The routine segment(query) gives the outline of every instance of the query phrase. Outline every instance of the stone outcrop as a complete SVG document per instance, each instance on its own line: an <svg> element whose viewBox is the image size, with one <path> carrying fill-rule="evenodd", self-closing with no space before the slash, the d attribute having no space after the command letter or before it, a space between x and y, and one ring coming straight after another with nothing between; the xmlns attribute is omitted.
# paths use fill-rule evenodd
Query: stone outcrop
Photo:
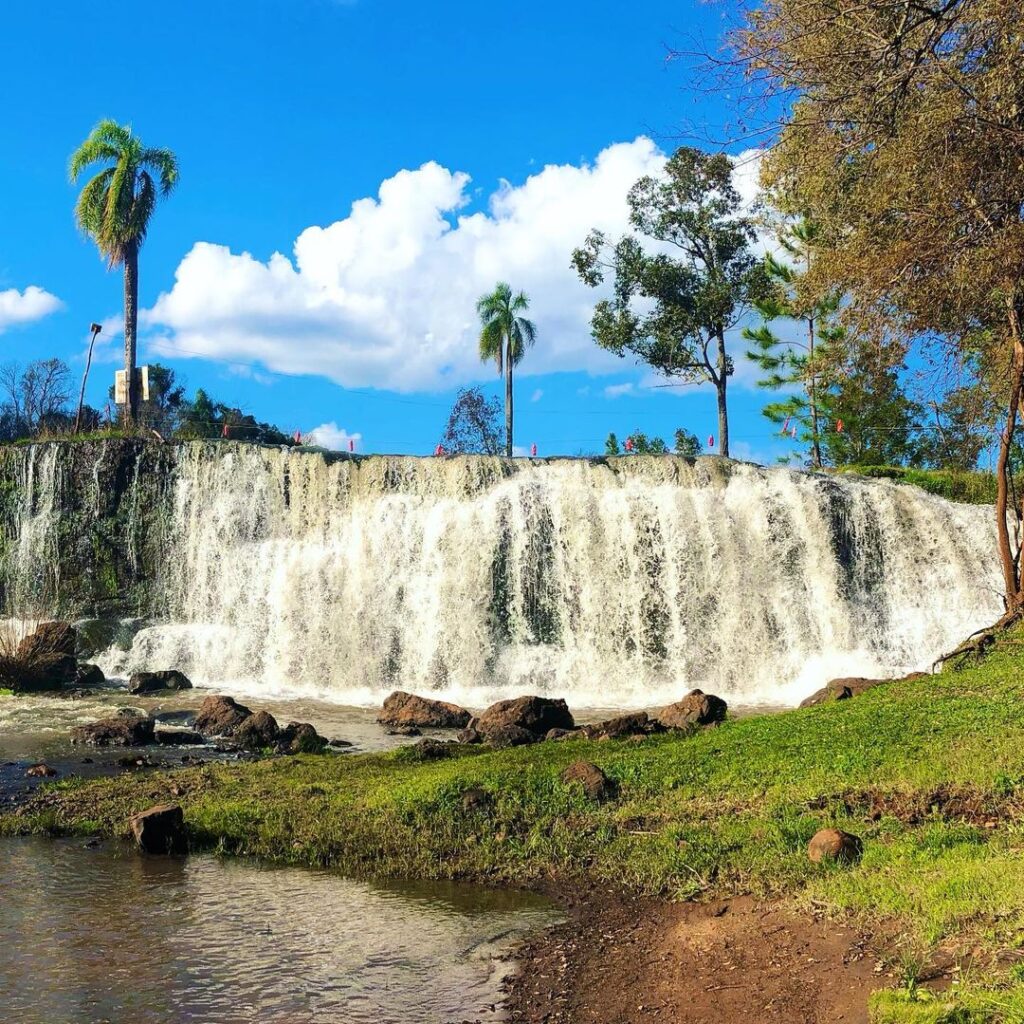
<svg viewBox="0 0 1024 1024"><path fill-rule="evenodd" d="M426 698L402 691L396 691L385 700L377 721L382 725L394 728L414 727L419 728L440 728L461 729L467 726L471 718L470 712L452 703Z"/></svg>
<svg viewBox="0 0 1024 1024"><path fill-rule="evenodd" d="M662 708L655 717L657 724L666 729L687 730L719 723L725 719L727 711L727 702L716 696L707 694L696 688L679 701Z"/></svg>
<svg viewBox="0 0 1024 1024"><path fill-rule="evenodd" d="M259 711L244 719L234 731L233 738L238 745L246 749L256 751L271 748L277 741L280 734L278 723L272 715L265 711Z"/></svg>
<svg viewBox="0 0 1024 1024"><path fill-rule="evenodd" d="M315 754L322 753L329 743L325 738L320 736L314 726L308 723L301 723L291 722L281 730L277 739L277 750L282 753L289 754Z"/></svg>
<svg viewBox="0 0 1024 1024"><path fill-rule="evenodd" d="M160 670L139 672L133 673L129 680L128 693L135 695L140 695L170 691L180 691L194 688L191 682L182 672L176 670Z"/></svg>
<svg viewBox="0 0 1024 1024"><path fill-rule="evenodd" d="M799 707L809 707L853 698L893 680L856 677L842 677L830 681L823 687L802 701ZM927 674L922 672L915 672L894 681L909 681L922 678Z"/></svg>
<svg viewBox="0 0 1024 1024"><path fill-rule="evenodd" d="M494 746L511 746L542 739L553 729L571 730L575 728L574 720L564 700L532 696L525 696L499 702L489 707L478 717L471 720L459 737L460 742L484 742Z"/></svg>
<svg viewBox="0 0 1024 1024"><path fill-rule="evenodd" d="M149 854L184 854L188 847L182 808L174 803L154 806L129 818L129 826L136 842L140 849Z"/></svg>
<svg viewBox="0 0 1024 1024"><path fill-rule="evenodd" d="M75 628L70 623L53 621L43 623L21 640L13 654L0 656L0 686L16 693L29 693L61 690L75 685L78 667L75 654L77 635Z"/></svg>
<svg viewBox="0 0 1024 1024"><path fill-rule="evenodd" d="M205 698L200 706L194 722L194 728L205 736L231 737L239 726L252 715L252 711L229 696L218 695Z"/></svg>
<svg viewBox="0 0 1024 1024"><path fill-rule="evenodd" d="M582 727L581 731L590 739L621 739L646 736L656 732L662 732L667 728L646 712L640 711L619 716L603 722Z"/></svg>
<svg viewBox="0 0 1024 1024"><path fill-rule="evenodd" d="M106 677L98 665L91 663L83 662L78 664L77 669L75 683L76 687L92 687L101 686L106 681Z"/></svg>
<svg viewBox="0 0 1024 1024"><path fill-rule="evenodd" d="M154 721L150 718L133 714L119 715L88 724L71 728L71 743L95 746L141 746L155 743Z"/></svg>

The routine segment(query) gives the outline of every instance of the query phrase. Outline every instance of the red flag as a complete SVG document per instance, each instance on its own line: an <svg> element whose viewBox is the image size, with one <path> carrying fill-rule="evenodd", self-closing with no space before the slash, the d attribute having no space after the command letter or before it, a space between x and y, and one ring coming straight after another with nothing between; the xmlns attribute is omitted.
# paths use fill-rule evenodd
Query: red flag
<svg viewBox="0 0 1024 1024"><path fill-rule="evenodd" d="M354 452L355 448L355 444L354 439L350 438L348 442L348 447L350 453Z"/></svg>
<svg viewBox="0 0 1024 1024"><path fill-rule="evenodd" d="M712 433L708 438L707 444L709 449L714 447L714 436Z"/></svg>
<svg viewBox="0 0 1024 1024"><path fill-rule="evenodd" d="M222 438L229 438L229 426L225 423L222 428Z"/></svg>
<svg viewBox="0 0 1024 1024"><path fill-rule="evenodd" d="M838 419L836 425L836 429L837 433L842 433L844 429L843 419Z"/></svg>
<svg viewBox="0 0 1024 1024"><path fill-rule="evenodd" d="M537 457L537 446L534 442L531 446L531 457Z"/></svg>

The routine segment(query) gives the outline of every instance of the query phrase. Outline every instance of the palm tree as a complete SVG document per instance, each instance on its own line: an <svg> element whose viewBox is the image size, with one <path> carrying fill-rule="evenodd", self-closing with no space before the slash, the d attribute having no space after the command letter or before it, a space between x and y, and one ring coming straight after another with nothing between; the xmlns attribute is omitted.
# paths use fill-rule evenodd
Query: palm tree
<svg viewBox="0 0 1024 1024"><path fill-rule="evenodd" d="M72 182L76 182L84 170L93 164L102 163L107 165L85 184L74 207L78 227L93 239L110 268L124 266L124 333L128 421L134 423L137 419L139 398L136 383L137 322L138 314L138 252L144 241L159 195L167 196L179 178L176 156L168 149L146 148L129 127L106 118L97 124L71 157L69 171Z"/></svg>
<svg viewBox="0 0 1024 1024"><path fill-rule="evenodd" d="M477 309L482 325L479 341L480 356L483 361L495 360L499 374L505 373L505 441L506 455L511 458L513 451L513 367L519 363L528 347L533 345L536 339L536 329L533 322L520 315L529 308L529 299L522 291L514 295L509 283L499 282L492 293L483 296L478 300Z"/></svg>

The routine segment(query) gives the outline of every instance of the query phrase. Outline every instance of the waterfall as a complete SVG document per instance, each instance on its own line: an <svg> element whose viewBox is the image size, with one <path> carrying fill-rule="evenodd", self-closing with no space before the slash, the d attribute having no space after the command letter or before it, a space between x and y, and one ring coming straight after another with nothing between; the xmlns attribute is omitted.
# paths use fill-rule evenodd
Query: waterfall
<svg viewBox="0 0 1024 1024"><path fill-rule="evenodd" d="M496 458L335 457L256 446L196 444L167 446L166 486L160 491L158 571L150 571L147 622L126 650L108 650L103 664L123 674L140 668L180 668L197 682L241 693L306 694L348 703L376 703L393 688L432 692L473 705L527 691L565 696L573 706L645 706L674 699L697 684L739 703L794 703L833 676L892 673L920 668L1001 611L991 508L955 504L899 484L705 459L642 457L507 462ZM35 472L31 502L23 495L19 537L6 547L19 575L39 574L34 562L52 552L58 497L39 495L45 473ZM139 480L148 471L135 456L122 503L139 531ZM57 457L41 451L38 468ZM63 477L50 466L50 487Z"/></svg>

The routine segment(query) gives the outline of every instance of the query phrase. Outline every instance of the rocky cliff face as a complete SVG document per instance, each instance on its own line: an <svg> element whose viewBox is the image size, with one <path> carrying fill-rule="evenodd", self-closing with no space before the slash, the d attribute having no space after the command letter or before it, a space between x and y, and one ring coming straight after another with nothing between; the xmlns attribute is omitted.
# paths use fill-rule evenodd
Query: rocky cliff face
<svg viewBox="0 0 1024 1024"><path fill-rule="evenodd" d="M22 618L133 615L152 611L153 583L162 574L166 532L176 456L175 447L137 440L117 439L100 441L63 442L0 447L0 600L8 616Z"/></svg>

